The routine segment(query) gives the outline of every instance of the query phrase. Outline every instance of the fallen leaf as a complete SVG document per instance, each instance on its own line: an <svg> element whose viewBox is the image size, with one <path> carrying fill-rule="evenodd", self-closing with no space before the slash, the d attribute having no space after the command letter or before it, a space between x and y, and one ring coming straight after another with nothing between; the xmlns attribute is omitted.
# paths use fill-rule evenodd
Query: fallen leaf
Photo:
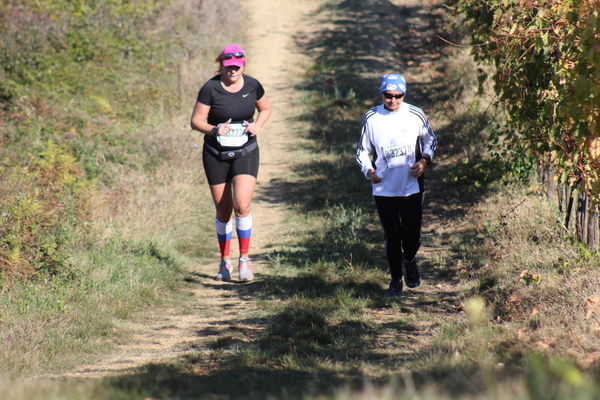
<svg viewBox="0 0 600 400"><path fill-rule="evenodd" d="M540 349L543 350L547 350L554 346L550 339L546 338L543 338L539 340L534 344Z"/></svg>
<svg viewBox="0 0 600 400"><path fill-rule="evenodd" d="M532 317L538 315L540 311L538 307L536 306L534 306L531 312L530 316Z"/></svg>
<svg viewBox="0 0 600 400"><path fill-rule="evenodd" d="M517 307L521 305L523 298L522 296L517 294L514 294L509 297L508 302L510 304Z"/></svg>
<svg viewBox="0 0 600 400"><path fill-rule="evenodd" d="M525 340L527 337L527 329L525 328L519 328L517 331L517 338L520 340Z"/></svg>
<svg viewBox="0 0 600 400"><path fill-rule="evenodd" d="M548 350L550 348L549 344L546 343L542 341L539 341L535 343L536 347L537 347L542 350Z"/></svg>
<svg viewBox="0 0 600 400"><path fill-rule="evenodd" d="M595 314L597 306L600 301L600 298L596 296L586 299L584 306L585 314L585 318L588 319Z"/></svg>
<svg viewBox="0 0 600 400"><path fill-rule="evenodd" d="M580 362L581 365L586 368L591 366L597 363L600 359L600 353L590 353L583 357L583 358Z"/></svg>
<svg viewBox="0 0 600 400"><path fill-rule="evenodd" d="M519 274L519 278L522 278L528 275L529 273L529 271L528 270L524 270Z"/></svg>
<svg viewBox="0 0 600 400"><path fill-rule="evenodd" d="M577 360L581 358L581 353L573 349L568 349L566 352L567 356L568 354L572 359Z"/></svg>

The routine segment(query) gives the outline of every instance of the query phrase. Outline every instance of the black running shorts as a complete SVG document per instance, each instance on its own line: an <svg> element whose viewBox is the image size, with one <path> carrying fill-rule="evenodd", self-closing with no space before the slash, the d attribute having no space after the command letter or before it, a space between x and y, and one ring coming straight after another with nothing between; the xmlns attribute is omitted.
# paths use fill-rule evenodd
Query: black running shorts
<svg viewBox="0 0 600 400"><path fill-rule="evenodd" d="M215 155L206 150L206 144L204 144L202 155L203 165L209 185L216 185L230 182L234 176L247 174L257 178L259 163L259 148L244 156L234 160L230 160L222 161Z"/></svg>

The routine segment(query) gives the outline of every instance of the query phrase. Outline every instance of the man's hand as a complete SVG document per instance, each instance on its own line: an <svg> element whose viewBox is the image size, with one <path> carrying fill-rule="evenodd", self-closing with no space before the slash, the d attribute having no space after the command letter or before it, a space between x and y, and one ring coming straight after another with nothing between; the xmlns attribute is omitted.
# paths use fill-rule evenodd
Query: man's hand
<svg viewBox="0 0 600 400"><path fill-rule="evenodd" d="M376 171L374 169L370 169L367 173L367 177L371 180L372 183L378 183L382 182L382 179L376 175Z"/></svg>
<svg viewBox="0 0 600 400"><path fill-rule="evenodd" d="M424 174L427 164L427 160L425 159L421 159L412 165L410 174L414 177L418 178Z"/></svg>

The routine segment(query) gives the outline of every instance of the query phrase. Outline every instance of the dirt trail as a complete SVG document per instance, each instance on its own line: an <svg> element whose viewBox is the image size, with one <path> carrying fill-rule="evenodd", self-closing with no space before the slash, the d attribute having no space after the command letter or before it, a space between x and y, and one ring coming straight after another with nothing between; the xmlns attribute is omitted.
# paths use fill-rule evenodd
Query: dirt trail
<svg viewBox="0 0 600 400"><path fill-rule="evenodd" d="M248 73L261 81L275 110L259 139L261 154L261 165L253 209L254 219L254 234L251 246L254 268L258 280L267 273L264 260L270 247L276 245L278 238L273 235L273 227L280 225L287 211L283 205L271 202L267 197L268 183L281 177L290 167L286 151L291 141L291 133L298 129L293 106L289 100L294 98L293 87L296 80L300 79L304 56L295 48L293 38L299 29L310 29L308 22L299 23L317 2L310 0L300 2L291 0L273 2L266 0L248 0L243 3L252 19L249 23L248 39L245 45L249 61ZM153 317L140 321L123 323L122 329L130 333L128 340L100 362L84 367L65 375L69 377L92 378L125 374L150 363L168 362L192 353L197 354L204 340L198 332L214 331L220 327L233 325L255 307L254 300L242 298L231 286L238 283L216 283L212 278L216 272L216 263L199 266L194 273L196 283L186 298L186 303L180 307L162 310ZM232 243L232 256L237 253L235 239ZM184 315L182 309L188 309ZM256 327L244 327L251 330Z"/></svg>
<svg viewBox="0 0 600 400"><path fill-rule="evenodd" d="M252 0L244 2L253 18L249 31L249 44L246 51L249 55L248 73L258 78L264 85L273 108L272 117L265 129L265 133L260 139L261 163L257 188L253 210L256 234L253 238L255 257L259 260L263 257L267 248L275 238L273 234L273 227L279 224L284 217L285 211L282 204L269 201L268 191L269 183L284 176L292 168L287 155L293 140L292 133L302 128L297 118L298 110L293 103L293 99L297 98L294 87L301 78L303 73L302 66L308 62L295 46L293 37L303 29L310 29L310 25L306 14L311 11L313 5L319 3L314 0L297 1L289 0L275 2L262 0ZM261 272L262 263L258 262L256 271Z"/></svg>
<svg viewBox="0 0 600 400"><path fill-rule="evenodd" d="M274 249L285 244L286 230L284 222L289 214L285 204L274 202L269 190L277 181L288 179L293 167L287 152L296 144L292 133L302 131L301 107L294 103L299 97L295 88L311 61L295 44L294 37L307 37L312 32L323 29L310 16L312 11L321 4L321 0L292 1L247 0L243 3L252 19L248 23L248 37L244 44L249 62L247 73L257 78L263 83L274 109L271 119L260 136L261 164L253 209L254 223L252 250L253 265L259 281L268 275L266 257ZM165 363L186 356L195 357L210 356L210 341L233 325L243 331L250 342L260 328L242 322L249 313L257 309L254 296L245 294L251 285L215 282L212 278L216 271L216 262L197 266L193 274L193 285L182 305L161 311L159 315L144 321L126 324L123 329L133 333L133 337L101 362L83 367L68 375L86 378L123 375L149 363ZM382 327L382 342L404 334L411 345L407 347L397 346L392 349L388 367L396 368L430 343L442 320L453 315L460 289L448 282L439 283L432 272L427 272L422 286L403 301L408 310L420 309L406 316L407 323L414 324L415 330L409 334L400 332L388 323L398 318L396 310L376 310L378 324ZM438 243L447 223L436 218L427 214L423 233L425 238L421 251L423 258L431 261L444 250ZM426 60L413 67L410 62L406 67L407 76L415 82L431 83L436 70L430 66L434 60ZM415 12L405 28L414 28L426 23L427 17ZM397 41L380 39L375 45L389 50L390 55L398 49L392 48ZM417 6L421 3L413 0L394 0L387 5ZM429 200L431 207L439 210L440 199L434 196ZM374 68L368 79L375 79L380 71ZM232 256L237 253L237 244L233 241ZM435 127L441 121L433 121Z"/></svg>

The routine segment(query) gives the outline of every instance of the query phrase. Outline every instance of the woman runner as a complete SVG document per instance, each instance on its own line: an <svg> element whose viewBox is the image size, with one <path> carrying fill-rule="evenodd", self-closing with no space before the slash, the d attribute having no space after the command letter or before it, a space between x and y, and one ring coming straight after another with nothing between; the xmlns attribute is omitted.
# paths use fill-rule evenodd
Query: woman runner
<svg viewBox="0 0 600 400"><path fill-rule="evenodd" d="M254 278L249 257L249 247L252 230L252 221L251 204L258 172L259 160L259 151L256 137L271 114L271 106L265 95L265 90L259 81L244 73L246 65L246 55L243 49L236 45L228 45L221 52L217 58L220 73L209 80L200 89L191 119L191 128L205 134L202 157L204 168L216 210L215 226L221 255L221 259L216 279L230 281L233 268L230 258L230 244L233 228L231 217L234 211L236 229L239 245L238 273L240 281L249 281ZM254 120L255 110L259 112Z"/></svg>

